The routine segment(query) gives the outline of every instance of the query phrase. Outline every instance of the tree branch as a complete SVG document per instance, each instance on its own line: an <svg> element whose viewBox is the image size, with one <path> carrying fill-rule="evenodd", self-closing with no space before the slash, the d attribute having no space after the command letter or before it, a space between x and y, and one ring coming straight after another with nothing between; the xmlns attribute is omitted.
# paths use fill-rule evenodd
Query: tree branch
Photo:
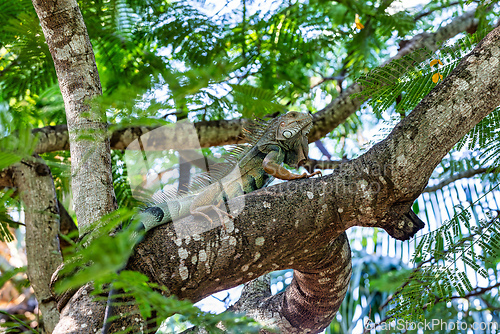
<svg viewBox="0 0 500 334"><path fill-rule="evenodd" d="M454 2L451 2L434 8L424 12L421 12L415 16L414 20L415 22L421 19L422 18L430 15L436 11L440 10L454 6L458 5L462 5L462 2L458 1Z"/></svg>
<svg viewBox="0 0 500 334"><path fill-rule="evenodd" d="M322 76L321 79L316 82L310 86L310 88L311 90L324 83L328 81L341 81L345 79L345 76Z"/></svg>
<svg viewBox="0 0 500 334"><path fill-rule="evenodd" d="M357 84L353 84L324 108L314 115L314 126L309 136L309 142L315 141L323 137L334 129L358 109L365 100L352 99L350 95L361 92L361 87ZM471 11L453 19L448 25L438 29L435 33L424 33L416 36L406 44L404 48L400 49L396 56L383 63L382 67L394 59L398 59L414 50L425 46L432 50L436 50L439 43L448 39L460 33L477 24L477 20L474 16L475 11ZM235 119L234 120L204 121L194 123L199 137L201 147L218 146L242 142L243 130L249 120ZM38 153L69 149L69 141L66 125L56 125L33 130L40 137L35 150ZM155 128L134 126L117 130L112 133L110 141L112 149L125 149L129 144L140 136Z"/></svg>
<svg viewBox="0 0 500 334"><path fill-rule="evenodd" d="M50 291L50 280L53 273L62 262L62 257L60 253L58 236L59 228L59 209L52 177L49 167L41 159L30 161L22 161L13 166L14 183L18 190L25 209L26 239L26 248L28 264L27 273L42 312L46 331L51 334L59 320L59 313L56 307L56 303Z"/></svg>
<svg viewBox="0 0 500 334"><path fill-rule="evenodd" d="M481 167L482 168L472 169L460 172L444 180L433 186L429 186L425 188L423 192L425 193L434 192L440 189L441 189L449 184L454 182L460 179L466 178L470 178L476 175L481 174L488 172L488 171L490 169Z"/></svg>

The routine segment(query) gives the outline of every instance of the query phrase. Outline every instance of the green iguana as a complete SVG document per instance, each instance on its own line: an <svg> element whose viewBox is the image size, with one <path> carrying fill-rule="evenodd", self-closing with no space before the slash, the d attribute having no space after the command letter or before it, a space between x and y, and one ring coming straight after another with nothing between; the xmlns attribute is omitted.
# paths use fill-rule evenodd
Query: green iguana
<svg viewBox="0 0 500 334"><path fill-rule="evenodd" d="M307 135L312 127L312 118L310 114L292 111L269 121L255 124L251 130L247 130L246 137L249 143L236 147L227 158L227 162L218 167L215 171L211 171L197 178L187 194L175 199L176 194L166 195L163 203L157 204L146 209L139 214L139 220L147 231L155 227L189 215L200 215L212 221L204 212L214 209L222 220L221 214L230 215L220 208L221 204L229 199L248 193L266 186L275 178L286 180L291 180L310 177L322 173L318 171L311 174L294 174L281 165L285 163L290 166L296 167L308 158L308 142Z"/></svg>
<svg viewBox="0 0 500 334"><path fill-rule="evenodd" d="M308 178L321 173L319 170L311 174L294 174L282 166L283 162L292 167L297 167L308 158L308 140L307 135L312 127L312 115L305 113L292 111L266 122L256 122L251 129L246 131L247 144L237 146L219 167L194 179L187 193L183 195L169 194L163 196L164 202L151 206L139 213L137 219L147 231L157 226L173 222L177 219L191 215L200 215L212 222L211 218L205 213L211 210L216 211L222 224L222 214L232 217L220 207L229 199L248 193L266 186L275 178L289 180ZM111 300L115 291L111 288L106 309L102 334L107 334L109 324L107 320L112 314Z"/></svg>

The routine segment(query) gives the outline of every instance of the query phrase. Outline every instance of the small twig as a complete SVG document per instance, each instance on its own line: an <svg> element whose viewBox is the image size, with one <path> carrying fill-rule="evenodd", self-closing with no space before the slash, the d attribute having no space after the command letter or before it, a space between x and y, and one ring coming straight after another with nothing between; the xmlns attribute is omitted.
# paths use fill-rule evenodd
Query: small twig
<svg viewBox="0 0 500 334"><path fill-rule="evenodd" d="M442 181L436 185L432 186L426 187L423 192L426 193L433 192L444 187L445 186L460 179L465 178L469 178L478 174L486 173L490 169L482 167L477 169L472 169L461 172L458 173Z"/></svg>
<svg viewBox="0 0 500 334"><path fill-rule="evenodd" d="M330 76L326 77L322 76L322 79L317 83L311 86L310 89L313 89L318 86L328 81L341 81L345 79L345 76L339 75L341 76Z"/></svg>
<svg viewBox="0 0 500 334"><path fill-rule="evenodd" d="M415 22L421 19L422 18L430 15L435 11L450 7L461 4L462 2L457 1L455 2L446 4L424 12L419 13L414 19Z"/></svg>
<svg viewBox="0 0 500 334"><path fill-rule="evenodd" d="M10 220L12 221L9 221L6 223L10 225L14 224L14 225L27 226L23 223L14 221Z"/></svg>
<svg viewBox="0 0 500 334"><path fill-rule="evenodd" d="M174 111L176 112L171 112L164 115L161 117L165 119L170 116L182 114L184 112L178 111Z"/></svg>
<svg viewBox="0 0 500 334"><path fill-rule="evenodd" d="M230 2L231 1L226 1L226 3L220 10L216 12L213 16L214 17L218 16L222 10L223 10L227 7Z"/></svg>

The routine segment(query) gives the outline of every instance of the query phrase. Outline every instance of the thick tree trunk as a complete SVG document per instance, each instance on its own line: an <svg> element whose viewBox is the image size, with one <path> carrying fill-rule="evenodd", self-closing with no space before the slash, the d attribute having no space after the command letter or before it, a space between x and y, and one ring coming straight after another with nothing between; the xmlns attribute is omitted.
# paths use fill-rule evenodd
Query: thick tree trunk
<svg viewBox="0 0 500 334"><path fill-rule="evenodd" d="M65 105L69 135L69 140L72 163L72 185L74 206L78 221L78 226L80 234L87 232L91 224L106 214L116 209L116 201L114 196L109 143L105 112L96 107L92 108L90 103L91 99L101 94L101 87L94 56L84 21L76 0L33 0L33 4L40 20L44 35L53 59Z"/></svg>
<svg viewBox="0 0 500 334"><path fill-rule="evenodd" d="M91 106L91 100L102 93L94 56L84 21L76 0L32 0L54 62L60 88L64 99L69 137L69 141L72 163L72 186L74 207L77 216L80 235L88 232L94 222L116 209L116 200L114 195L111 165L110 150L105 112L99 108ZM82 297L88 304L81 303L82 307L87 308L80 316L89 316L92 320L98 312L91 310L97 304L87 295ZM91 333L91 320L77 326L74 332L81 333ZM61 321L53 332L68 333L65 329L66 322Z"/></svg>

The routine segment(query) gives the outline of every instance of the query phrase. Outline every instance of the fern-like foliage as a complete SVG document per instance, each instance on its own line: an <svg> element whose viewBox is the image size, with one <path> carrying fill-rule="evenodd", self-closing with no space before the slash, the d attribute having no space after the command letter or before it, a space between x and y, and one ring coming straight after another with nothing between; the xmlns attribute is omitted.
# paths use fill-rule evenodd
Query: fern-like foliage
<svg viewBox="0 0 500 334"><path fill-rule="evenodd" d="M400 11L390 15L386 10L395 2L391 1L382 1L380 2L375 2L368 8L363 4L356 2L350 2L345 5L349 7L349 13L358 13L361 17L365 27L359 31L351 38L346 38L344 42L347 56L344 62L344 66L343 70L350 75L356 76L360 73L365 73L367 69L379 63L381 57L378 53L382 49L385 42L389 39L393 32L397 32L397 36L404 36L416 26L412 16L406 11Z"/></svg>
<svg viewBox="0 0 500 334"><path fill-rule="evenodd" d="M461 261L485 279L490 278L487 270L491 265L495 268L500 252L500 221L498 213L488 213L484 219L480 220L476 226L470 224L472 208L485 196L498 188L500 184L498 184L467 208L457 208L457 213L452 219L435 230L423 235L416 246L412 262L419 263L417 267L391 300L392 308L387 315L413 321L422 320L425 310L430 311L436 303L449 301L457 296L465 297L468 293L474 290L469 277L459 265Z"/></svg>
<svg viewBox="0 0 500 334"><path fill-rule="evenodd" d="M33 152L35 147L36 142L33 138L30 127L27 126L23 129L21 128L17 130L17 132L4 137L0 139L0 171L10 166L15 163L20 161L25 158L29 158Z"/></svg>
<svg viewBox="0 0 500 334"><path fill-rule="evenodd" d="M17 227L18 223L13 221L8 211L8 208L13 206L15 201L13 199L14 189L9 190L0 192L0 241L5 242L9 242L14 240L12 235L8 227ZM0 282L0 287L4 284Z"/></svg>
<svg viewBox="0 0 500 334"><path fill-rule="evenodd" d="M466 144L469 150L475 149L479 147L483 147L489 143L493 139L498 139L498 132L500 128L500 108L496 108L487 116L482 120L467 134L457 143L457 148L458 150L462 149Z"/></svg>
<svg viewBox="0 0 500 334"><path fill-rule="evenodd" d="M50 168L52 175L56 192L56 197L60 200L67 198L71 195L71 166L70 151L59 151L57 152L51 152L42 154L41 156L45 164Z"/></svg>
<svg viewBox="0 0 500 334"><path fill-rule="evenodd" d="M118 1L99 1L93 2L81 1L80 6L94 49L104 93L109 94L124 86L136 85L134 97L150 88L153 77L166 68L161 57L155 51L154 39L151 35L150 22L145 22L146 17L150 17L150 10L165 6L163 1L148 1L148 5L132 0L120 0ZM31 2L26 0L5 0L0 5L0 17L3 23L0 29L0 47L3 51L0 55L0 79L1 97L6 98L22 98L27 95L36 95L57 83L55 69L36 14ZM123 100L128 95L122 95Z"/></svg>
<svg viewBox="0 0 500 334"><path fill-rule="evenodd" d="M10 99L9 103L4 104L5 108L1 121L0 126L8 127L10 132L14 131L18 128L23 128L25 124L30 124L31 127L42 127L51 125L62 124L66 123L66 118L62 96L58 85L55 84L44 90L39 91L38 94L27 93L23 99Z"/></svg>
<svg viewBox="0 0 500 334"><path fill-rule="evenodd" d="M467 135L463 137L457 145L457 149L462 149L466 144L469 150L477 149L480 152L479 159L483 165L489 166L492 170L500 166L500 142L499 144L498 139L500 128L500 107L497 107L471 130Z"/></svg>
<svg viewBox="0 0 500 334"><path fill-rule="evenodd" d="M439 74L444 78L457 66L462 57L471 51L474 47L489 31L483 30L462 38L450 46L445 46L439 49L439 54L426 49L419 49L404 57L393 61L385 66L376 68L366 75L359 77L357 81L362 87L362 91L355 95L365 99L370 98L368 103L378 115L387 110L393 110L402 115L409 113L438 83L433 81L433 76ZM443 65L430 66L433 59L439 59Z"/></svg>
<svg viewBox="0 0 500 334"><path fill-rule="evenodd" d="M498 2L498 0L479 0L479 5L483 6L486 5L492 5ZM472 0L467 0L466 3L468 4L470 4L474 1Z"/></svg>
<svg viewBox="0 0 500 334"><path fill-rule="evenodd" d="M232 93L233 101L242 107L241 113L244 117L249 118L256 116L261 117L267 114L272 114L276 112L281 112L284 110L284 106L278 102L279 98L272 90L268 90L247 85L232 85L233 90Z"/></svg>
<svg viewBox="0 0 500 334"><path fill-rule="evenodd" d="M124 158L125 154L119 151L112 151L112 165L113 183L118 206L118 207L122 208L126 207L132 210L134 208L139 207L141 203L136 200L132 194L129 182L127 178L127 173L128 173L126 165L124 162Z"/></svg>
<svg viewBox="0 0 500 334"><path fill-rule="evenodd" d="M170 5L167 11L153 27L155 30L159 45L171 48L173 59L185 62L196 67L210 65L214 60L218 60L227 55L227 53L224 41L228 33L228 26L223 22L215 22L199 10L190 5L185 3L178 2Z"/></svg>
<svg viewBox="0 0 500 334"><path fill-rule="evenodd" d="M157 75L164 67L161 57L153 52L153 39L143 25L145 13L141 12L135 1L119 0L121 1L82 2L81 7L82 13L92 41L104 94L111 94L124 87L134 86L136 90L132 97L144 92L151 86L151 77ZM121 94L121 99L125 99L126 94ZM152 1L151 6L158 2Z"/></svg>
<svg viewBox="0 0 500 334"><path fill-rule="evenodd" d="M46 43L37 17L31 2L26 0L5 0L0 5L0 17L3 23L0 29L0 48L4 49L0 57L0 89L2 98L21 97L25 96L28 92L36 94L52 86L57 80L51 56Z"/></svg>

